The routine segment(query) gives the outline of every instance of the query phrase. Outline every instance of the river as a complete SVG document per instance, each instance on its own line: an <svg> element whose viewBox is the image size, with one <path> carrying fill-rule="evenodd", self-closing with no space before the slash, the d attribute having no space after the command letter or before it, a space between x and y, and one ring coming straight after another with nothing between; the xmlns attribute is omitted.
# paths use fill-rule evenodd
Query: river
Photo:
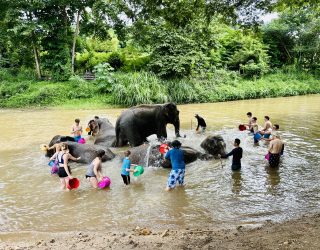
<svg viewBox="0 0 320 250"><path fill-rule="evenodd" d="M106 117L114 124L122 109L88 110L61 110L57 109L23 110L0 110L0 231L47 231L96 230L130 228L141 226L157 228L176 228L209 226L226 227L237 225L259 225L267 220L281 221L320 210L320 184L319 180L320 138L319 126L320 118L320 95L251 100L207 104L179 105L182 134L186 134L186 138L181 139L182 143L201 150L199 145L206 135L195 135L195 112L205 118L208 125L206 134L220 134L225 139L228 151L232 149L233 138L239 137L244 151L241 171L233 173L230 168L232 158L222 161L197 161L187 166L186 173L186 187L177 189L168 193L164 191L169 169L147 168L142 176L133 179L130 186L124 188L120 174L121 161L120 156L111 161L103 163L103 173L111 178L111 188L106 190L94 190L86 182L84 178L86 165L72 163L73 176L80 178L81 184L77 190L66 192L60 190L59 179L49 173L48 160L39 148L40 144L48 143L55 134L69 135L74 118L80 118L83 127L95 115ZM246 132L241 132L236 128L239 124L247 121L246 114L249 110L258 118L258 123L262 126L264 115L269 115L273 123L278 123L285 142L285 152L279 169L269 169L263 157L267 151L267 145L254 146L252 137ZM173 127L168 125L169 139L173 137ZM125 149L115 149L120 154Z"/></svg>

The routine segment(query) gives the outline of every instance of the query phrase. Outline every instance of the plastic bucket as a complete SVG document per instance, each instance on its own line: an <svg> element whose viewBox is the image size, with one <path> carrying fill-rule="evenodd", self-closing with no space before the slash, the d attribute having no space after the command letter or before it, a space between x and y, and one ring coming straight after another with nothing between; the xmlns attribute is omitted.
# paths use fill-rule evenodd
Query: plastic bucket
<svg viewBox="0 0 320 250"><path fill-rule="evenodd" d="M79 179L75 178L71 178L73 179L68 179L67 188L71 190L72 189L77 189L79 187L80 183Z"/></svg>
<svg viewBox="0 0 320 250"><path fill-rule="evenodd" d="M101 189L103 189L110 186L111 182L110 178L106 176L104 177L103 178L98 184L98 187Z"/></svg>
<svg viewBox="0 0 320 250"><path fill-rule="evenodd" d="M134 170L136 171L132 174L137 177L144 173L144 168L141 166L135 166Z"/></svg>
<svg viewBox="0 0 320 250"><path fill-rule="evenodd" d="M167 151L165 150L168 149L168 144L163 143L162 145L161 143L159 150L161 154L163 154Z"/></svg>
<svg viewBox="0 0 320 250"><path fill-rule="evenodd" d="M258 141L261 139L261 134L260 133L256 133L254 136L254 138L257 142Z"/></svg>
<svg viewBox="0 0 320 250"><path fill-rule="evenodd" d="M51 174L57 174L58 172L58 167L56 165L52 167L51 170Z"/></svg>
<svg viewBox="0 0 320 250"><path fill-rule="evenodd" d="M44 144L40 145L40 150L44 152L47 152L48 150L48 146Z"/></svg>
<svg viewBox="0 0 320 250"><path fill-rule="evenodd" d="M265 158L268 162L270 158L270 153L267 153L265 156Z"/></svg>
<svg viewBox="0 0 320 250"><path fill-rule="evenodd" d="M53 160L49 161L48 165L51 167L53 167L57 165L55 161L56 160Z"/></svg>
<svg viewBox="0 0 320 250"><path fill-rule="evenodd" d="M239 130L242 131L246 130L246 126L242 124L239 125Z"/></svg>
<svg viewBox="0 0 320 250"><path fill-rule="evenodd" d="M85 142L86 142L84 138L80 138L78 141L79 144L85 144Z"/></svg>

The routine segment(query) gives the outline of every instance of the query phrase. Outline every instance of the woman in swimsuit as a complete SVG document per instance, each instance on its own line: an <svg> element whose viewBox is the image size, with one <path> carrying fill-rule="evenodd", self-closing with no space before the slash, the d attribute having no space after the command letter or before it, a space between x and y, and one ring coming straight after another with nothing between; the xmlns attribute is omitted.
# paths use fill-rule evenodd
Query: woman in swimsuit
<svg viewBox="0 0 320 250"><path fill-rule="evenodd" d="M67 183L68 183L68 179L72 179L70 167L68 165L68 160L70 159L74 161L76 161L80 159L80 157L76 158L69 153L67 143L62 143L61 146L61 151L57 153L58 165L59 165L58 174L61 183L61 187L63 190L66 189Z"/></svg>
<svg viewBox="0 0 320 250"><path fill-rule="evenodd" d="M103 150L98 150L97 155L97 156L89 165L85 176L88 182L89 181L94 189L98 187L98 180L102 180L103 178L101 170L102 170L102 158L105 154L105 151Z"/></svg>

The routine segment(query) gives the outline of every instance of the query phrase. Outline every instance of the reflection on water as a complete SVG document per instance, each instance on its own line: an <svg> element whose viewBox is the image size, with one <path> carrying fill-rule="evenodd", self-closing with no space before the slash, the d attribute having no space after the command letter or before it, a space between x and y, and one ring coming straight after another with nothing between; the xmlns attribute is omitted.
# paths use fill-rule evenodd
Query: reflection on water
<svg viewBox="0 0 320 250"><path fill-rule="evenodd" d="M232 188L232 192L235 194L240 194L242 186L242 182L241 171L235 171L233 172L232 173L232 179L233 183Z"/></svg>
<svg viewBox="0 0 320 250"><path fill-rule="evenodd" d="M198 113L206 119L208 126L207 134L216 133L222 135L226 142L228 151L232 150L234 138L240 138L243 150L242 169L238 172L232 172L230 167L232 159L193 162L186 168L186 188L178 188L170 193L164 192L169 169L148 168L142 176L132 179L132 185L124 187L120 174L121 160L119 156L110 162L103 163L103 173L111 178L111 188L106 190L93 190L84 178L86 165L71 164L73 175L80 179L81 183L79 190L68 192L60 192L58 178L49 174L48 160L39 149L40 144L49 142L52 137L57 134L68 135L74 118L80 118L83 126L95 115L108 118L114 124L121 111L120 109L92 110L0 110L0 231L29 230L49 231L88 230L98 230L118 228L132 228L136 226L151 226L155 228L175 227L226 226L233 224L245 224L260 223L268 219L279 221L304 213L318 211L320 198L320 185L317 177L320 173L319 163L320 133L318 127L320 119L320 95L256 100L209 104L180 105L182 135L186 134L186 138L181 139L183 145L188 145L200 150L200 143L206 136L194 134L195 124L194 113ZM241 132L236 129L238 125L246 120L246 114L249 110L257 117L261 126L264 115L269 115L272 122L280 124L280 129L286 145L285 154L278 169L270 169L264 159L268 146L264 143L254 147L252 137L245 132ZM168 125L170 139L174 136L173 127ZM113 149L121 153L124 149Z"/></svg>

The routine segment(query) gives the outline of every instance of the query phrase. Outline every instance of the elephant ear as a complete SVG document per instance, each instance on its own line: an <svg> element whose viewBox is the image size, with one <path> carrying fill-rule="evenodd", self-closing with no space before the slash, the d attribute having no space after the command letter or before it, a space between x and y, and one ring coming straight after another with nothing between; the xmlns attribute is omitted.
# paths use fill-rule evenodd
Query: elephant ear
<svg viewBox="0 0 320 250"><path fill-rule="evenodd" d="M168 103L164 105L164 109L162 110L165 112L163 112L165 116L169 118L170 117L170 113L171 115L176 109L177 111L177 108L175 104L173 103Z"/></svg>
<svg viewBox="0 0 320 250"><path fill-rule="evenodd" d="M169 114L171 109L170 104L170 103L166 104L165 103L163 110L163 115L167 118L169 118Z"/></svg>

